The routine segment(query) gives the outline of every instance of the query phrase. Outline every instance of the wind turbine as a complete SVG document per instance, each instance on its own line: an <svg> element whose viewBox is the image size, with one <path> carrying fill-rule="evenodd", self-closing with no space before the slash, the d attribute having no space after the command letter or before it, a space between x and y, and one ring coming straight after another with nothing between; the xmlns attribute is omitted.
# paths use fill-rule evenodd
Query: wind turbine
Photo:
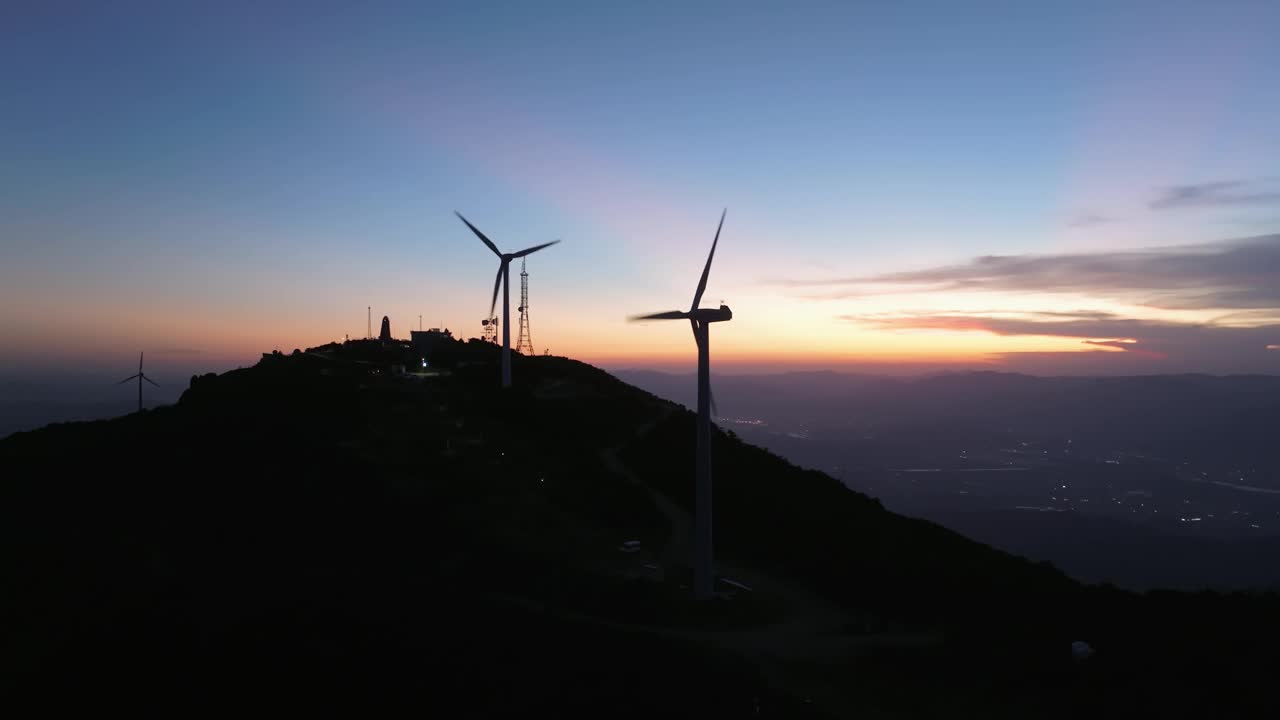
<svg viewBox="0 0 1280 720"><path fill-rule="evenodd" d="M732 320L732 312L724 303L715 309L699 307L707 282L718 239L727 210L722 215L713 243L689 311L669 311L634 317L632 321L689 319L698 349L698 416L695 466L696 470L693 561L695 598L709 599L714 593L714 579L712 533L712 505L710 416L713 403L709 373L709 327L711 323Z"/></svg>
<svg viewBox="0 0 1280 720"><path fill-rule="evenodd" d="M522 258L561 241L557 240L512 253L501 253L495 244L458 212L454 212L471 230L500 260L500 264L495 281L490 311L488 317L493 317L500 285L503 292L503 312L501 321L503 341L502 362L502 388L511 387L510 353L509 294L509 265L511 260Z"/></svg>
<svg viewBox="0 0 1280 720"><path fill-rule="evenodd" d="M143 408L142 391L142 383L144 380L154 386L159 387L159 385L145 375L143 371L143 353L140 352L139 366L138 373L119 382L118 384L123 384L132 380L138 379L138 411L141 412Z"/></svg>

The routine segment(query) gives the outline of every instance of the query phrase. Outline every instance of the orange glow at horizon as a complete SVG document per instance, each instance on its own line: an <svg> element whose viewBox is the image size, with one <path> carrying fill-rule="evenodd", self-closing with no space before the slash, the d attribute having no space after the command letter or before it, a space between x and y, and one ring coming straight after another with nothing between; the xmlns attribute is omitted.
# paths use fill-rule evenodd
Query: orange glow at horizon
<svg viewBox="0 0 1280 720"><path fill-rule="evenodd" d="M879 328L857 322L855 318L910 313L972 314L989 317L1010 316L1066 307L1120 312L1128 317L1169 317L1188 321L1200 319L1199 313L1163 311L1100 302L1096 299L965 293L878 296L851 300L798 298L761 291L760 285L716 288L713 274L712 292L731 299L735 320L714 325L710 338L714 366L838 367L851 364L896 365L998 364L1006 353L1125 353L1121 348L1085 343L1085 339L1134 345L1129 337L1084 338L1049 335L999 335L977 326L959 329ZM349 297L327 298L323 305L280 303L267 318L246 307L205 308L191 303L101 305L97 316L76 315L70 307L50 306L29 316L53 319L4 329L14 348L31 358L90 355L119 362L140 350L153 352L158 363L168 354L214 366L254 363L262 352L305 348L365 335L365 312ZM531 323L536 349L608 366L693 367L697 354L686 322L626 322L628 313L663 307L648 297L621 297L586 306L546 290ZM464 310L474 305L473 288L447 293L467 301L433 305L422 313L424 327L448 326L460 340L480 336L480 325ZM400 338L417 326L418 308L404 303L373 308L374 332L383 313L391 317L393 333ZM390 294L413 294L413 287L393 288ZM113 317L115 322L95 322L94 317Z"/></svg>

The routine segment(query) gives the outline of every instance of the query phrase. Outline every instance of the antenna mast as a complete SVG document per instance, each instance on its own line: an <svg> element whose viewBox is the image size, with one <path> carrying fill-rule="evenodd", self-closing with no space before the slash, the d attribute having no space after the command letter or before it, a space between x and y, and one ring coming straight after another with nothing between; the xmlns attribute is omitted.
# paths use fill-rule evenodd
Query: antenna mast
<svg viewBox="0 0 1280 720"><path fill-rule="evenodd" d="M519 311L520 315L519 322L519 333L516 351L530 356L535 354L532 343L529 326L528 305L528 274L525 267L525 261L522 257L521 280L521 293Z"/></svg>

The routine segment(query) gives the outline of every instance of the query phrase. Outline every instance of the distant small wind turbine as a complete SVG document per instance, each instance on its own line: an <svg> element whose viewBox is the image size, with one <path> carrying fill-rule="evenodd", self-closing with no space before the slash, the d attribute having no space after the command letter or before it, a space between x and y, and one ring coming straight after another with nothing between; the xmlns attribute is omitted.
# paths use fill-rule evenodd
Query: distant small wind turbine
<svg viewBox="0 0 1280 720"><path fill-rule="evenodd" d="M560 242L556 240L512 253L501 253L495 244L458 212L454 212L471 230L500 260L500 264L495 281L490 311L488 317L493 318L499 286L503 289L503 312L501 320L503 341L502 362L502 388L511 387L510 353L509 294L509 265L511 260L521 258Z"/></svg>
<svg viewBox="0 0 1280 720"><path fill-rule="evenodd" d="M710 418L713 401L710 387L709 366L709 323L732 320L732 311L723 303L716 309L701 309L699 304L706 287L713 258L727 210L722 214L710 252L689 311L671 311L633 317L631 321L682 319L689 319L698 349L698 421L697 425L694 536L694 595L700 599L710 598L714 591L714 577L712 533L711 451Z"/></svg>
<svg viewBox="0 0 1280 720"><path fill-rule="evenodd" d="M143 353L140 352L138 373L119 382L118 384L123 384L137 378L138 382L138 411L141 412L143 408L142 389L142 383L144 380L154 386L159 387L159 385L145 375L143 371Z"/></svg>

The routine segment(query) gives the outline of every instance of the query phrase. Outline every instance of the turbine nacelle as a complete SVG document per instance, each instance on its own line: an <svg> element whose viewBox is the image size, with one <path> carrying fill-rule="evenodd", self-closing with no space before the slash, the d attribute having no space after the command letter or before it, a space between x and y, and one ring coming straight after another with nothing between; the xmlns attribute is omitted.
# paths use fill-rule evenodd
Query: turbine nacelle
<svg viewBox="0 0 1280 720"><path fill-rule="evenodd" d="M733 316L731 309L726 304L722 304L717 308L701 308L691 311L671 311L631 317L630 321L672 320L688 319L703 323L723 322L731 320Z"/></svg>
<svg viewBox="0 0 1280 720"><path fill-rule="evenodd" d="M726 304L722 304L717 308L701 308L693 313L695 319L701 322L705 323L729 321L733 316L731 309Z"/></svg>

